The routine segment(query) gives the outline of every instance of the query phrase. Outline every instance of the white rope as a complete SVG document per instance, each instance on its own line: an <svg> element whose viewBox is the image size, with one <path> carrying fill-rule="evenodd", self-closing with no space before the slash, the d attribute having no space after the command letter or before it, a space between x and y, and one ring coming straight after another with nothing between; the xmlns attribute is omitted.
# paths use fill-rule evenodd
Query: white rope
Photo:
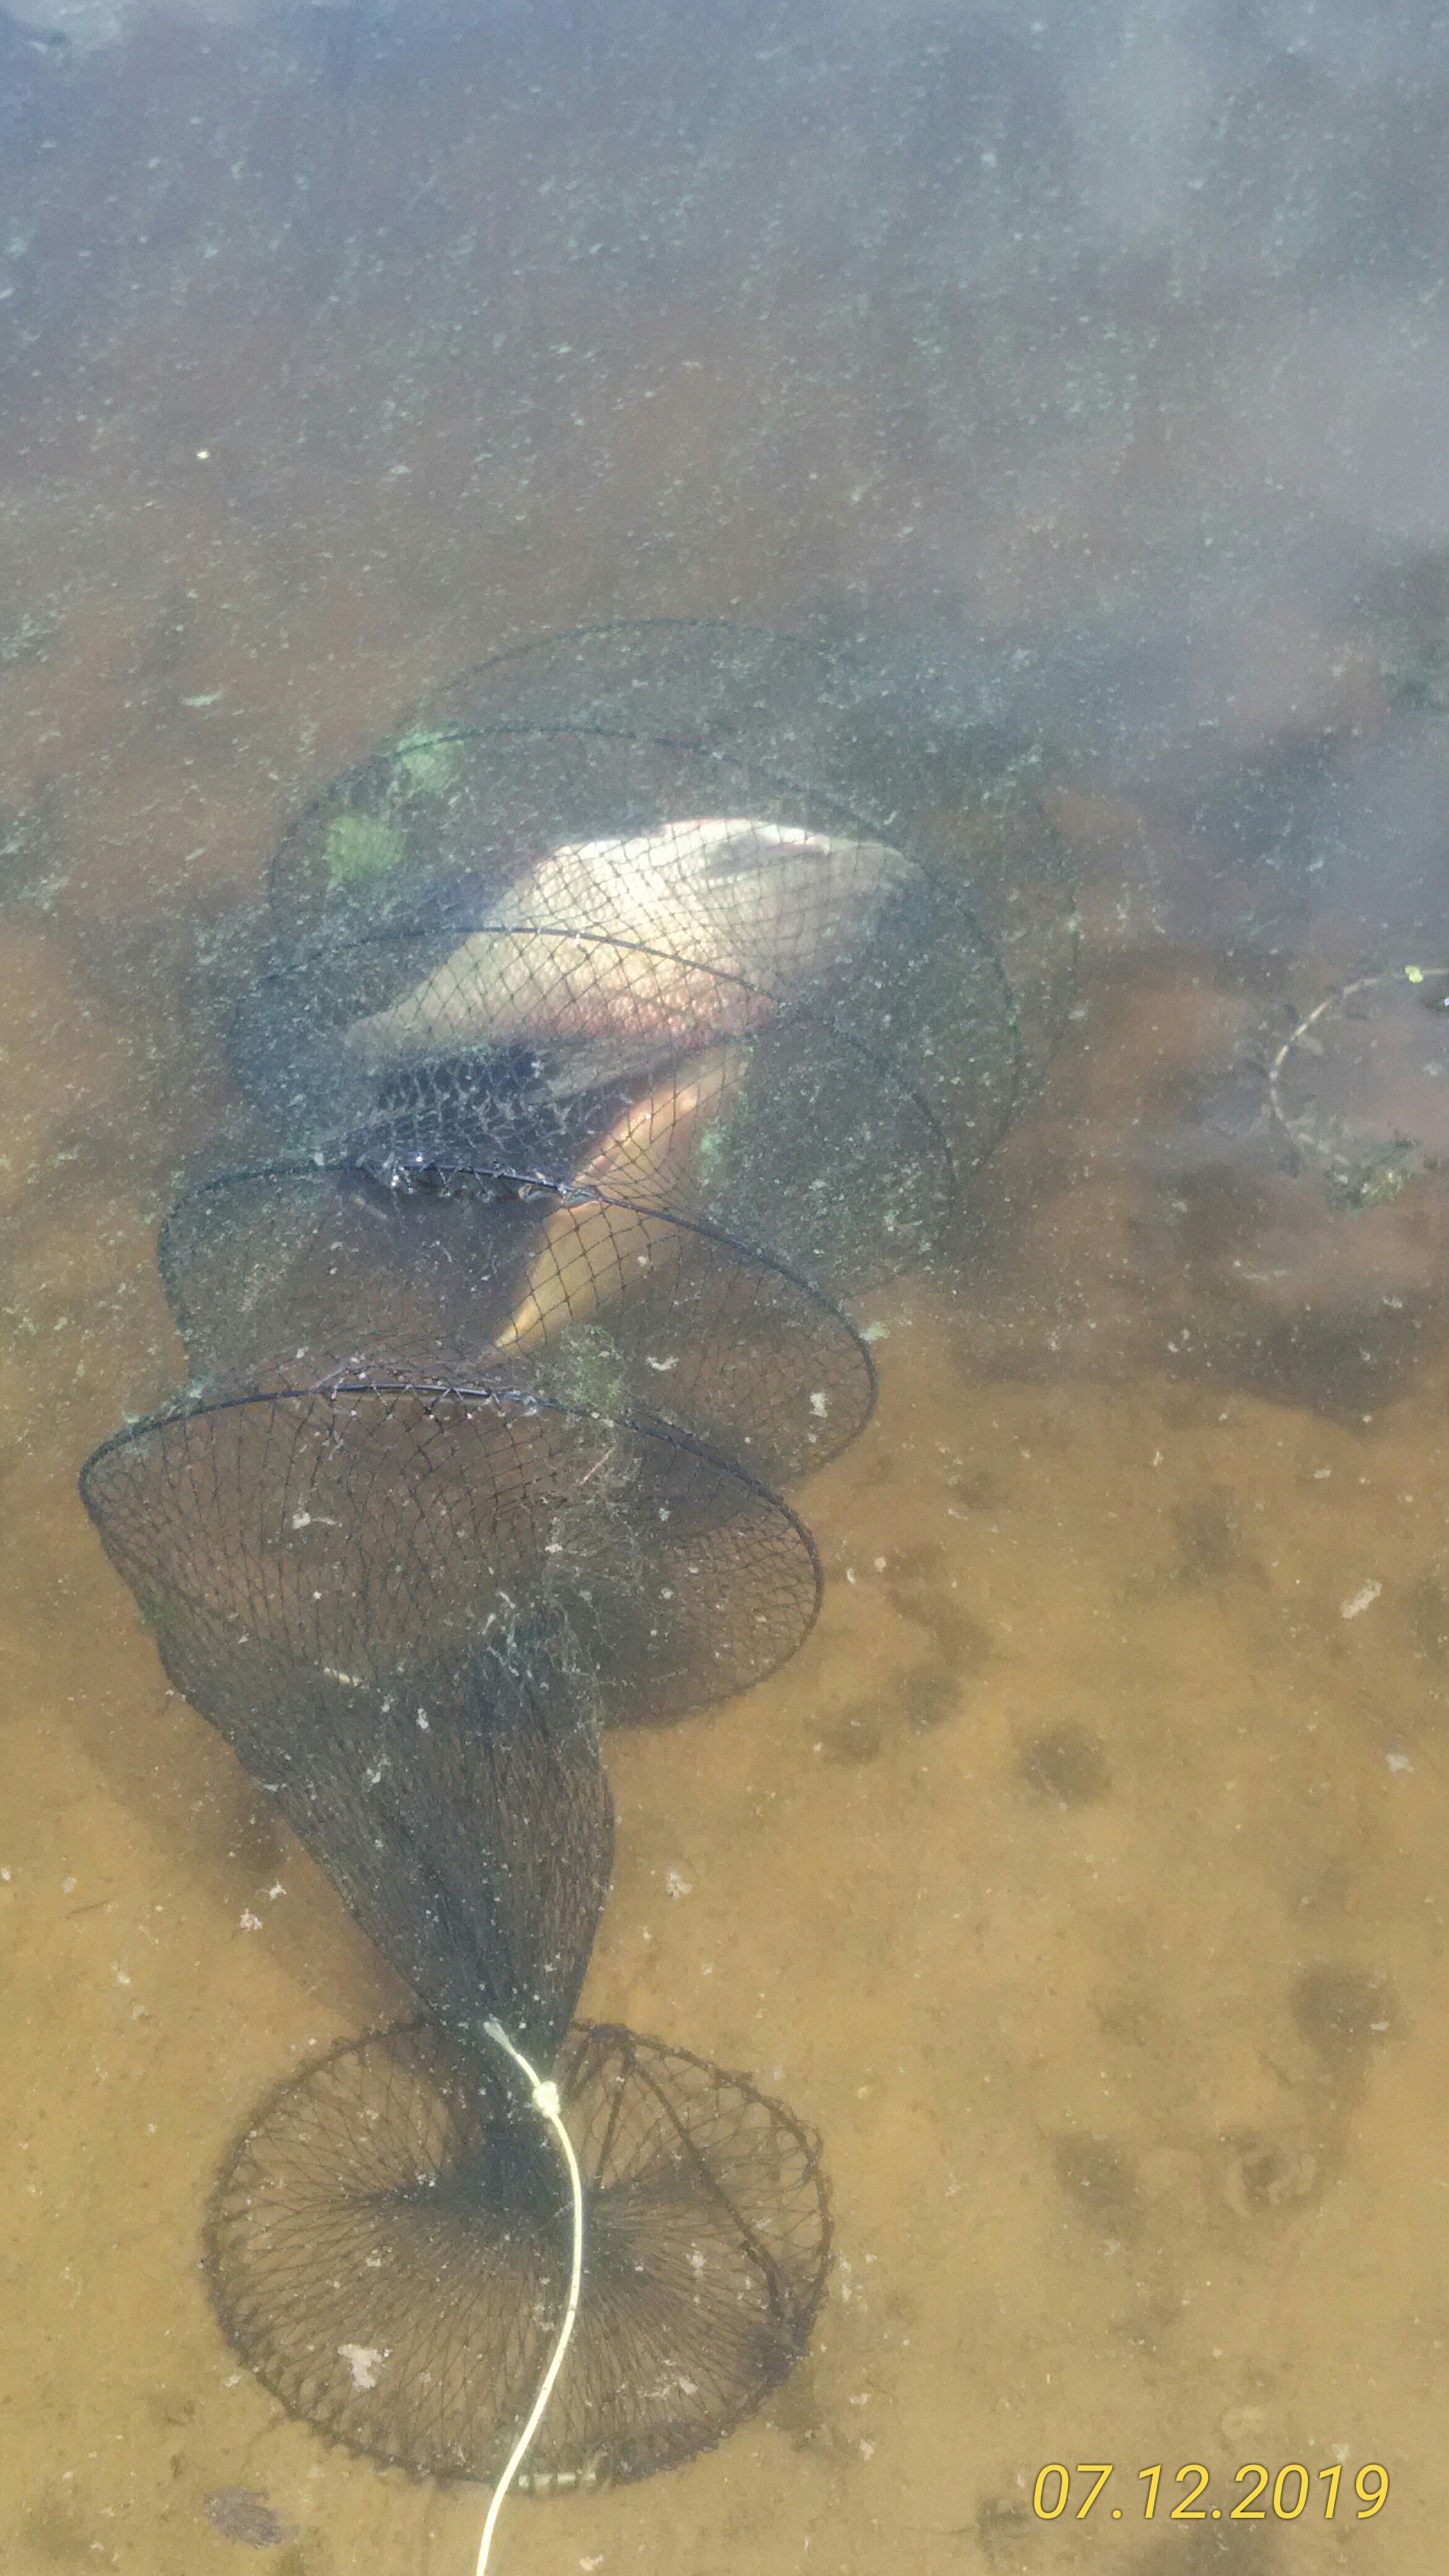
<svg viewBox="0 0 1449 2576"><path fill-rule="evenodd" d="M562 2114L557 2084L541 2078L496 2019L484 2022L485 2034L510 2057L529 2082L533 2104L552 2131L568 2173L572 2205L572 2251L568 2300L553 2350L527 2420L492 2495L481 2538L475 2576L485 2576L496 2524L503 2504L535 2438L556 2384L575 2326L581 2293L584 2219L582 2179L574 2147Z"/></svg>

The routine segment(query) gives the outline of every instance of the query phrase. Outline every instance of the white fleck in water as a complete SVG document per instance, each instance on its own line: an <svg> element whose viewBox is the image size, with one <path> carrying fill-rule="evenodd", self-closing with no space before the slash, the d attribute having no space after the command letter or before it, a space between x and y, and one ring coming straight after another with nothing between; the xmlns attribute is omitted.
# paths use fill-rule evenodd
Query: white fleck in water
<svg viewBox="0 0 1449 2576"><path fill-rule="evenodd" d="M339 2355L348 2363L354 2389L358 2391L374 2390L378 2383L378 2371L386 2356L380 2348L344 2343L337 2347Z"/></svg>

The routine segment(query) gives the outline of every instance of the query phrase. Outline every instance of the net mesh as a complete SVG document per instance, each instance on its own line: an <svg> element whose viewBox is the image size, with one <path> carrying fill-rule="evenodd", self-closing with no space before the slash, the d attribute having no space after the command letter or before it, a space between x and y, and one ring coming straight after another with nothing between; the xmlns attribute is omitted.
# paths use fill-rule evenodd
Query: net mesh
<svg viewBox="0 0 1449 2576"><path fill-rule="evenodd" d="M532 2404L563 2313L571 2246L558 2164L534 2103L482 2027L491 2015L556 2082L583 2169L588 2220L579 2326L524 2475L539 2490L645 2476L713 2444L760 2401L802 2352L823 2292L830 2226L814 2136L744 2080L616 2027L571 2027L607 1890L614 1824L599 1729L702 1710L773 1673L810 1630L821 1588L814 1543L777 1491L840 1450L866 1422L875 1386L867 1347L836 1303L951 1246L969 1181L1026 1095L1066 1005L1075 925L1029 768L957 726L928 739L843 654L700 620L585 629L494 660L316 800L273 862L261 969L228 1013L246 1163L192 1187L163 1228L160 1264L196 1381L182 1400L106 1442L82 1471L84 1499L174 1681L277 1803L427 2018L337 2050L275 2093L227 2159L208 2224L209 2277L227 2333L286 2407L345 2444L426 2477L496 2477Z"/></svg>
<svg viewBox="0 0 1449 2576"><path fill-rule="evenodd" d="M459 950L403 936L314 948L274 975L251 998L236 1038L267 1129L330 1160L342 1152L391 1170L483 1161L693 1218L784 1261L833 1295L849 1294L921 1264L946 1240L956 1208L960 1168L987 1155L1010 1112L1015 1056L992 1043L975 1052L964 1005L953 1043L967 1068L949 1092L949 1118L888 1059L834 1019L753 998L754 1033L722 1036L744 1016L738 985L695 976L711 997L683 1046L662 1025L651 1039L560 1039L552 1023L536 1020L526 1043L458 1043L463 1011L453 1012ZM587 983L619 944L594 937L521 934L517 946ZM403 1008L416 1032L416 1057L369 1068L348 1039ZM435 996L440 1024L436 1051L426 1031Z"/></svg>
<svg viewBox="0 0 1449 2576"><path fill-rule="evenodd" d="M514 1393L349 1374L326 1384L211 1396L127 1429L93 1455L83 1474L82 1494L114 1563L135 1594L172 1678L194 1705L222 1722L235 1706L239 1672L256 1670L258 1695L285 1673L344 1677L382 1695L395 1688L446 1698L478 1646L542 1634L558 1669L590 1678L603 1719L648 1722L713 1704L759 1681L799 1646L819 1607L819 1565L804 1526L765 1488L676 1433L655 1432Z"/></svg>
<svg viewBox="0 0 1449 2576"><path fill-rule="evenodd" d="M780 1264L748 1252L710 1228L682 1222L652 1207L455 1165L393 1163L385 1170L307 1165L222 1176L187 1195L162 1229L160 1266L195 1374L241 1377L282 1355L325 1371L356 1345L410 1353L414 1362L506 1362L514 1383L606 1414L681 1428L780 1487L854 1438L870 1413L875 1384L867 1348L837 1309ZM641 1188L663 1174L642 1128L613 1157L614 1169Z"/></svg>
<svg viewBox="0 0 1449 2576"><path fill-rule="evenodd" d="M234 2149L216 2189L206 2247L219 2311L233 2343L285 2406L338 2440L426 2477L494 2477L530 2405L559 2324L569 2271L569 2226L556 2163L534 2117L493 2068L424 2025L345 2047L279 2089ZM817 2140L783 2108L696 2056L599 2024L572 2031L557 2062L561 2105L582 2166L587 2212L587 2273L575 2340L527 2470L535 2488L635 2479L681 2462L718 2441L778 2384L804 2349L824 2287L830 2227Z"/></svg>
<svg viewBox="0 0 1449 2576"><path fill-rule="evenodd" d="M341 779L294 828L272 868L272 917L288 949L317 925L457 923L471 931L528 923L576 931L590 927L576 851L591 848L610 875L605 931L718 970L731 936L746 980L785 1000L793 975L847 1005L850 1029L929 1095L965 1162L980 1158L1046 1065L1073 998L1077 924L1065 855L1047 814L1039 749L980 717L959 672L893 640L884 654L861 638L821 645L709 620L618 621L547 638L499 657L437 694L408 735ZM676 867L661 901L651 897L640 849L673 854L706 824L733 819L755 837L758 868L739 863L720 887L705 852L692 871L707 896L707 938L680 937L691 901ZM762 844L774 828L880 854L854 880L855 916L819 910L831 869L780 866ZM737 901L747 884L764 900L763 917ZM795 934L772 948L768 925Z"/></svg>
<svg viewBox="0 0 1449 2576"><path fill-rule="evenodd" d="M472 723L484 706L496 722L587 726L702 747L735 746L775 772L834 776L851 731L851 683L841 659L803 637L719 619L644 618L603 621L535 639L497 655L446 685L430 699L417 730Z"/></svg>

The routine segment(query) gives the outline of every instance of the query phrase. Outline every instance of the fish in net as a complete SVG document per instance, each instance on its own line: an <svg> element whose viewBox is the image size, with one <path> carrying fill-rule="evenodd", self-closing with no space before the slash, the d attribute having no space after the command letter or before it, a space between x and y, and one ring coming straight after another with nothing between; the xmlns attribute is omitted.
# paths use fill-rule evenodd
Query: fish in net
<svg viewBox="0 0 1449 2576"><path fill-rule="evenodd" d="M804 645L717 626L668 623L558 637L473 675L303 815L272 866L267 949L230 1019L246 1162L193 1185L162 1229L161 1265L194 1380L183 1398L103 1445L83 1470L84 1499L179 1691L220 1730L418 1999L422 2021L350 2044L280 2088L238 2140L215 2191L206 2249L216 2308L236 2346L289 2410L379 2461L495 2483L479 2565L504 2493L645 2477L721 2439L799 2358L823 2294L830 2228L817 2140L789 2111L684 2050L573 2019L606 1896L613 1830L602 1730L702 1711L774 1672L809 1632L821 1588L813 1541L780 1492L856 1436L875 1391L868 1349L837 1301L928 1261L952 1240L963 1179L990 1154L1037 1070L1073 931L1044 834L964 831L948 760L879 755L890 792L872 795L853 690Z"/></svg>
<svg viewBox="0 0 1449 2576"><path fill-rule="evenodd" d="M274 965L236 1027L237 1058L255 1095L312 1125L352 1123L398 1076L462 1060L492 1062L502 1086L520 1059L542 1102L561 1104L627 1081L635 1095L719 1044L755 1042L722 1128L740 1128L739 1162L765 1140L749 1122L752 1100L808 1101L809 1183L838 1207L862 1176L851 1152L862 1108L873 1115L875 1192L901 1198L896 1176L919 1165L908 1258L918 1261L949 1211L955 1173L983 1163L1008 1123L1029 1074L1015 995L994 940L973 911L969 886L884 839L837 797L748 772L716 752L686 785L732 801L679 808L679 747L566 729L491 728L482 715L466 732L432 746L447 769L424 794L408 769L416 750L381 753L319 805L278 861L273 880ZM335 877L335 840L343 825L388 832L389 861L368 878ZM558 839L559 809L587 818L579 839ZM726 1230L741 1230L728 1203L709 1208ZM641 828L619 827L620 800ZM664 897L682 870L688 891ZM381 819L406 808L407 827Z"/></svg>
<svg viewBox="0 0 1449 2576"><path fill-rule="evenodd" d="M670 822L643 833L554 846L498 895L499 924L468 932L414 992L348 1028L345 1043L366 1064L378 1067L485 1043L550 1038L648 1046L689 1044L703 1032L719 1038L746 1034L772 1017L782 996L825 983L869 938L889 904L911 883L910 863L888 846L745 817L714 816ZM570 953L575 941L591 938L601 943L584 976Z"/></svg>
<svg viewBox="0 0 1449 2576"><path fill-rule="evenodd" d="M638 1048L558 1046L541 1025L533 1044L429 1054L369 1072L345 1043L375 997L400 987L417 1013L434 987L445 992L454 971L440 943L409 934L315 947L264 979L247 1003L246 1078L263 1111L263 1134L331 1160L356 1154L398 1173L486 1160L563 1187L592 1187L700 1221L795 1268L826 1294L847 1297L923 1264L947 1239L956 1210L965 1129L972 1161L983 1159L1001 1131L1004 1091L992 1083L975 1093L954 1142L930 1100L902 1069L833 1020L804 1007L770 1010L752 1035L718 1038L735 1008L731 987L682 1048L665 1039ZM613 944L598 937L547 935L535 944L565 950L574 976L587 977Z"/></svg>
<svg viewBox="0 0 1449 2576"><path fill-rule="evenodd" d="M827 641L768 632L725 620L656 618L599 622L509 650L436 692L401 739L326 792L285 841L272 870L272 902L280 933L290 942L342 898L367 917L414 896L418 882L457 873L459 846L489 851L495 881L564 810L559 780L568 771L577 838L599 825L608 831L724 809L712 784L734 774L753 783L739 810L799 824L808 799L817 826L890 842L967 898L978 938L992 947L1004 970L1017 1040L1017 1097L1034 1086L1052 1053L1073 1001L1078 924L1066 852L1048 815L1042 750L973 706L970 674L899 637L835 636ZM514 776L540 773L531 813L509 808L513 830L454 835L439 826L438 801L466 791L468 743L477 734L517 737ZM355 876L326 834L360 793L364 807L400 836L377 847L378 867ZM614 768L601 798L588 792L588 763Z"/></svg>

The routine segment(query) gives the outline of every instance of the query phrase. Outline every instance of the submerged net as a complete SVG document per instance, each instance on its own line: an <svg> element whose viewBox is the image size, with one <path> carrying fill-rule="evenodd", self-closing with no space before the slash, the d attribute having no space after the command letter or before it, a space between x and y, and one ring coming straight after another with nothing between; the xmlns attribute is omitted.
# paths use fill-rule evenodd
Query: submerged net
<svg viewBox="0 0 1449 2576"><path fill-rule="evenodd" d="M458 1164L298 1165L225 1175L184 1197L163 1228L159 1264L195 1375L240 1378L285 1354L291 1365L326 1369L355 1348L408 1352L414 1363L505 1363L514 1385L604 1414L686 1431L777 1487L831 1456L861 1430L874 1400L874 1375L867 1347L837 1308L779 1262L749 1252L712 1228L591 1190L569 1190Z"/></svg>
<svg viewBox="0 0 1449 2576"><path fill-rule="evenodd" d="M424 2476L494 2478L533 2397L558 2321L568 2269L568 2222L556 2168L534 2118L494 2068L422 2025L346 2047L279 2090L232 2152L212 2204L207 2253L222 2317L235 2342L285 2405L349 2445ZM716 2443L785 2376L804 2348L824 2289L829 2226L817 2140L783 2108L694 2056L611 2026L574 2029L559 2052L556 2080L585 2175L589 2288L570 2360L528 2466L535 2489L644 2477Z"/></svg>
<svg viewBox="0 0 1449 2576"><path fill-rule="evenodd" d="M695 2057L616 2029L570 2028L607 1890L613 1827L600 1730L700 1711L766 1678L801 1644L820 1599L815 1547L779 1490L839 1452L867 1421L875 1387L867 1345L836 1301L939 1256L962 1212L961 1193L1024 1097L1065 1000L1073 926L1050 839L1020 782L970 799L950 750L866 721L848 675L793 642L694 625L595 630L501 658L323 796L277 854L266 956L230 1018L251 1161L197 1182L167 1219L159 1259L193 1378L184 1398L105 1443L83 1470L84 1498L180 1692L220 1730L418 1999L425 2021L345 2048L281 2088L229 2157L209 2224L209 2272L225 2329L281 2402L331 2436L424 2476L502 2476L561 2335L573 2334L522 2475L535 2491L647 2475L719 2440L803 2350L822 2292L830 2232L816 2140L786 2111ZM545 2123L557 2117L583 2171L582 2299L568 2305L571 2206ZM518 2050L559 2085L548 2108Z"/></svg>
<svg viewBox="0 0 1449 2576"><path fill-rule="evenodd" d="M1015 1098L1017 1055L991 967L985 997L956 990L941 1003L956 1073L922 1080L947 1059L944 1040L904 1061L881 1045L904 1002L862 958L857 981L880 986L873 1015L774 997L763 987L583 929L481 930L443 936L408 931L313 941L251 996L237 1034L248 1082L282 1132L308 1144L341 1139L371 1156L489 1158L562 1185L596 1186L699 1218L795 1264L838 1295L919 1265L946 1239L962 1174L984 1160L1000 1137ZM925 928L901 926L906 956L937 941ZM510 988L504 1026L493 1017L495 969Z"/></svg>
<svg viewBox="0 0 1449 2576"><path fill-rule="evenodd" d="M1045 811L1039 748L976 714L956 672L890 638L884 651L860 638L818 644L718 620L617 620L548 637L501 655L435 694L406 735L337 782L290 833L272 869L273 916L288 943L339 910L368 921L405 912L422 890L465 881L465 896L506 883L517 846L532 856L557 841L649 829L679 817L732 813L885 841L946 896L965 903L976 926L957 965L984 943L1002 969L1015 1034L1017 1094L1040 1076L1072 1003L1077 926L1065 854ZM470 784L493 764L502 773L476 801L485 808L469 827ZM896 961L940 972L945 957L906 949ZM355 832L356 817L382 826L384 838ZM729 780L750 782L748 792L720 801Z"/></svg>
<svg viewBox="0 0 1449 2576"><path fill-rule="evenodd" d="M669 1203L793 1260L840 1292L918 1264L945 1240L960 1178L986 1160L1007 1125L1031 1072L1015 995L999 951L958 876L932 869L839 799L758 773L721 754L580 729L489 725L482 709L472 726L412 738L342 781L299 827L274 868L275 967L239 1017L235 1041L244 1079L271 1116L334 1135L391 1115L401 1092L480 1065L529 1166L563 1181L649 1103L656 1134L684 1119ZM708 1114L673 1107L705 1077ZM700 1164L694 1124L712 1155Z"/></svg>
<svg viewBox="0 0 1449 2576"><path fill-rule="evenodd" d="M710 1705L758 1682L796 1650L815 1618L821 1577L810 1536L789 1508L743 1472L683 1438L493 1388L348 1373L321 1384L211 1395L127 1429L88 1460L81 1490L113 1561L135 1594L173 1680L194 1705L223 1725L265 1724L268 1692L318 1675L362 1688L450 1702L484 1646L511 1664L522 1652L541 1688L556 1674L587 1678L601 1719L646 1723Z"/></svg>

